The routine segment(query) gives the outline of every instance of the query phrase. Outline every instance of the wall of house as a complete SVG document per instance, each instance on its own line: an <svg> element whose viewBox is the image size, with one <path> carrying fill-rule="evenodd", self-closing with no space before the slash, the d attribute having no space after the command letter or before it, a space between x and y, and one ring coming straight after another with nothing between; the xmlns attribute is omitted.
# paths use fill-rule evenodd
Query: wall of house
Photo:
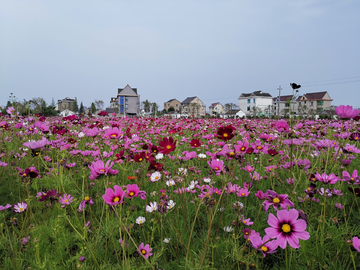
<svg viewBox="0 0 360 270"><path fill-rule="evenodd" d="M179 111L180 109L181 103L177 100L172 100L174 101L164 103L164 107L167 111L170 107L172 107L176 110L174 111Z"/></svg>

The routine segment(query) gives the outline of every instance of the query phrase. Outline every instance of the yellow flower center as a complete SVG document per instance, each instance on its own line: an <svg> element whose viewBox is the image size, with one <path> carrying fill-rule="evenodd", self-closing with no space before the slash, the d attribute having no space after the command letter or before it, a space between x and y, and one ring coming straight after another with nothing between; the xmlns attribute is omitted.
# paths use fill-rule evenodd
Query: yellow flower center
<svg viewBox="0 0 360 270"><path fill-rule="evenodd" d="M134 192L130 192L129 196L130 194L130 196L134 196L135 193Z"/></svg>
<svg viewBox="0 0 360 270"><path fill-rule="evenodd" d="M106 171L104 169L100 169L100 171L104 173Z"/></svg>
<svg viewBox="0 0 360 270"><path fill-rule="evenodd" d="M171 145L167 145L166 147L167 149L171 149Z"/></svg>
<svg viewBox="0 0 360 270"><path fill-rule="evenodd" d="M144 159L140 158L139 157L139 161L142 161Z"/></svg>
<svg viewBox="0 0 360 270"><path fill-rule="evenodd" d="M67 198L66 200L65 198L64 202L68 202Z"/></svg>
<svg viewBox="0 0 360 270"><path fill-rule="evenodd" d="M262 246L261 249L262 251L267 252L268 250L268 248L264 246Z"/></svg>
<svg viewBox="0 0 360 270"><path fill-rule="evenodd" d="M146 250L142 250L141 253L145 255L146 254Z"/></svg>
<svg viewBox="0 0 360 270"><path fill-rule="evenodd" d="M230 152L231 157L232 156L236 154L234 152Z"/></svg>
<svg viewBox="0 0 360 270"><path fill-rule="evenodd" d="M275 197L273 200L274 203L279 203L280 202L279 198Z"/></svg>
<svg viewBox="0 0 360 270"><path fill-rule="evenodd" d="M88 197L87 195L85 198L86 201L89 201L90 199L89 195Z"/></svg>
<svg viewBox="0 0 360 270"><path fill-rule="evenodd" d="M141 220L139 221L140 225L143 221Z"/></svg>
<svg viewBox="0 0 360 270"><path fill-rule="evenodd" d="M286 233L290 232L291 230L291 229L290 225L286 224L283 224L282 226L282 230Z"/></svg>
<svg viewBox="0 0 360 270"><path fill-rule="evenodd" d="M113 137L113 138L117 136L116 134L112 134L111 137Z"/></svg>
<svg viewBox="0 0 360 270"><path fill-rule="evenodd" d="M159 176L155 176L155 179L159 179Z"/></svg>
<svg viewBox="0 0 360 270"><path fill-rule="evenodd" d="M260 150L261 148L262 150L262 146L261 146L256 147Z"/></svg>
<svg viewBox="0 0 360 270"><path fill-rule="evenodd" d="M219 170L219 167L214 168L217 170Z"/></svg>
<svg viewBox="0 0 360 270"><path fill-rule="evenodd" d="M244 151L245 149L245 147L242 147L241 150Z"/></svg>
<svg viewBox="0 0 360 270"><path fill-rule="evenodd" d="M26 176L26 173L23 173L23 176Z"/></svg>
<svg viewBox="0 0 360 270"><path fill-rule="evenodd" d="M19 208L20 211L23 211L23 208Z"/></svg>
<svg viewBox="0 0 360 270"><path fill-rule="evenodd" d="M225 133L224 132L223 137L227 138L225 137L228 137L228 135L229 134Z"/></svg>
<svg viewBox="0 0 360 270"><path fill-rule="evenodd" d="M241 221L245 224L247 223L245 220Z"/></svg>
<svg viewBox="0 0 360 270"><path fill-rule="evenodd" d="M116 202L117 202L121 199L119 197L115 197L113 201Z"/></svg>
<svg viewBox="0 0 360 270"><path fill-rule="evenodd" d="M246 195L244 194L246 193L241 193L242 196Z"/></svg>

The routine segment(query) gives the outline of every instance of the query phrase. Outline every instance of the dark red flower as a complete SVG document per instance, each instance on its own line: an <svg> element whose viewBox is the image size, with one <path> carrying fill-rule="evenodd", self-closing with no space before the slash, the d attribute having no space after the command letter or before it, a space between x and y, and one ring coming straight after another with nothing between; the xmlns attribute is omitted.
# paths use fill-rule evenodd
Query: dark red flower
<svg viewBox="0 0 360 270"><path fill-rule="evenodd" d="M218 139L220 139L226 141L230 140L236 135L232 132L236 129L233 126L229 125L225 127L219 127L217 131L217 135Z"/></svg>
<svg viewBox="0 0 360 270"><path fill-rule="evenodd" d="M196 148L201 146L202 144L200 140L196 139L192 139L190 142L191 147L195 147Z"/></svg>
<svg viewBox="0 0 360 270"><path fill-rule="evenodd" d="M159 172L163 170L163 165L165 164L159 163L155 162L157 161L151 160L150 159L150 164L148 170L148 171L152 170L159 171Z"/></svg>
<svg viewBox="0 0 360 270"><path fill-rule="evenodd" d="M102 111L97 114L100 116L108 116L108 113L104 111Z"/></svg>
<svg viewBox="0 0 360 270"><path fill-rule="evenodd" d="M278 154L278 152L274 149L269 149L268 152L269 155L274 156Z"/></svg>
<svg viewBox="0 0 360 270"><path fill-rule="evenodd" d="M134 162L142 162L145 158L145 153L143 152L139 154L136 154L133 159L136 161Z"/></svg>
<svg viewBox="0 0 360 270"><path fill-rule="evenodd" d="M166 137L161 141L159 143L159 151L164 154L168 154L176 149L176 144L177 140L175 140L171 137Z"/></svg>

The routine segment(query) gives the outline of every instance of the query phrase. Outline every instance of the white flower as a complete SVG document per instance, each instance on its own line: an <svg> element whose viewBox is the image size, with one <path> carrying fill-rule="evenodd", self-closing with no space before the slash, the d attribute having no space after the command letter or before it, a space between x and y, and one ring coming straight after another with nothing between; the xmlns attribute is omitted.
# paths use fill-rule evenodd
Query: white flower
<svg viewBox="0 0 360 270"><path fill-rule="evenodd" d="M163 242L165 243L169 243L171 239L172 238L164 238Z"/></svg>
<svg viewBox="0 0 360 270"><path fill-rule="evenodd" d="M86 134L84 132L80 132L78 135L79 138L81 138L85 136Z"/></svg>
<svg viewBox="0 0 360 270"><path fill-rule="evenodd" d="M157 193L158 192L154 191L150 193L151 196L155 196Z"/></svg>
<svg viewBox="0 0 360 270"><path fill-rule="evenodd" d="M161 173L157 171L153 173L152 174L150 178L151 181L154 182L155 182L161 179Z"/></svg>
<svg viewBox="0 0 360 270"><path fill-rule="evenodd" d="M172 186L175 185L175 181L173 179L169 179L171 180L166 181L166 185L168 186Z"/></svg>
<svg viewBox="0 0 360 270"><path fill-rule="evenodd" d="M173 208L176 204L173 200L169 200L167 208L169 209L169 210Z"/></svg>
<svg viewBox="0 0 360 270"><path fill-rule="evenodd" d="M233 206L237 208L243 208L244 207L243 203L242 203L238 201L237 201L235 202L234 202Z"/></svg>
<svg viewBox="0 0 360 270"><path fill-rule="evenodd" d="M145 217L140 216L136 219L136 223L140 225L142 224L146 221Z"/></svg>
<svg viewBox="0 0 360 270"><path fill-rule="evenodd" d="M203 181L207 183L210 183L211 181L211 179L209 178L204 178Z"/></svg>
<svg viewBox="0 0 360 270"><path fill-rule="evenodd" d="M223 228L225 232L232 232L233 230L233 228L229 226Z"/></svg>
<svg viewBox="0 0 360 270"><path fill-rule="evenodd" d="M149 203L151 204L146 206L146 211L150 213L157 210L158 209L158 205L157 202L151 202Z"/></svg>
<svg viewBox="0 0 360 270"><path fill-rule="evenodd" d="M25 208L26 210L28 205L24 202L20 202L16 204L13 207L15 212L20 213L24 211L25 211Z"/></svg>
<svg viewBox="0 0 360 270"><path fill-rule="evenodd" d="M179 174L181 174L186 175L187 173L187 169L185 168L179 168L178 170Z"/></svg>
<svg viewBox="0 0 360 270"><path fill-rule="evenodd" d="M226 209L223 207L222 207L217 210L221 212L222 212Z"/></svg>
<svg viewBox="0 0 360 270"><path fill-rule="evenodd" d="M207 155L202 153L201 153L197 155L199 156L197 157L202 158L207 158Z"/></svg>
<svg viewBox="0 0 360 270"><path fill-rule="evenodd" d="M163 158L164 157L163 153L159 153L154 157L158 160L159 160Z"/></svg>

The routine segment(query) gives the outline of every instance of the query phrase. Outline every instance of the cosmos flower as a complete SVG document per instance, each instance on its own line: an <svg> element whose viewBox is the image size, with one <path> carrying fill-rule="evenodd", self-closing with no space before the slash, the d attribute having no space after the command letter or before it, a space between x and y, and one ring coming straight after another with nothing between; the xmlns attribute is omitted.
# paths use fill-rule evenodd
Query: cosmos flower
<svg viewBox="0 0 360 270"><path fill-rule="evenodd" d="M168 154L176 149L176 144L177 140L175 140L171 137L166 137L161 141L159 143L159 151L164 154Z"/></svg>
<svg viewBox="0 0 360 270"><path fill-rule="evenodd" d="M63 205L60 207L66 207L64 206L71 204L69 203L73 202L73 197L69 194L64 194L62 198L60 195L60 203Z"/></svg>
<svg viewBox="0 0 360 270"><path fill-rule="evenodd" d="M353 109L353 107L349 105L345 106L346 105L341 105L335 108L335 112L340 118L345 119L350 119L355 117L359 115L359 110L357 109Z"/></svg>
<svg viewBox="0 0 360 270"><path fill-rule="evenodd" d="M108 160L106 164L101 160L99 160L91 163L93 164L90 166L88 166L91 171L89 178L92 180L94 180L101 175L108 175L106 174L114 175L118 174L119 171L111 168L114 164L115 163L110 160Z"/></svg>
<svg viewBox="0 0 360 270"><path fill-rule="evenodd" d="M36 141L30 141L23 144L23 146L27 147L33 150L40 149L44 147L44 146L48 144L48 140L44 137L40 140Z"/></svg>
<svg viewBox="0 0 360 270"><path fill-rule="evenodd" d="M277 240L277 244L283 249L285 249L288 243L292 248L300 248L299 239L306 240L310 239L310 234L307 232L305 230L307 226L305 221L301 219L298 219L299 213L296 209L292 209L288 210L281 210L277 212L277 217L270 213L268 219L268 223L271 227L265 228L265 233L271 238Z"/></svg>
<svg viewBox="0 0 360 270"><path fill-rule="evenodd" d="M155 182L160 180L161 178L161 173L157 171L153 173L152 173L150 178L151 182Z"/></svg>
<svg viewBox="0 0 360 270"><path fill-rule="evenodd" d="M0 211L3 211L13 206L9 204L8 204L5 206L0 205Z"/></svg>
<svg viewBox="0 0 360 270"><path fill-rule="evenodd" d="M217 130L217 138L221 140L227 141L232 139L235 135L233 132L235 129L233 126L229 125L224 127L219 127Z"/></svg>
<svg viewBox="0 0 360 270"><path fill-rule="evenodd" d="M149 203L151 204L146 206L146 211L150 213L157 210L158 209L158 205L157 202L151 202Z"/></svg>
<svg viewBox="0 0 360 270"><path fill-rule="evenodd" d="M145 217L140 216L136 219L136 223L140 225L143 225L141 224L145 223L146 220Z"/></svg>
<svg viewBox="0 0 360 270"><path fill-rule="evenodd" d="M111 188L106 189L106 193L102 196L105 202L111 206L120 204L123 201L124 197L124 193L122 189L122 188L117 185L115 185L114 188L114 190Z"/></svg>
<svg viewBox="0 0 360 270"><path fill-rule="evenodd" d="M154 254L150 253L152 251L152 247L151 249L149 245L150 244L144 245L144 243L142 243L139 245L138 252L139 253L145 257L145 259L149 259L147 258L152 255Z"/></svg>
<svg viewBox="0 0 360 270"><path fill-rule="evenodd" d="M267 235L264 236L263 239L257 234L252 234L247 238L249 238L253 247L258 250L262 252L263 256L266 257L266 255L271 253L275 253L278 246L278 244L276 240L269 241L271 238Z"/></svg>
<svg viewBox="0 0 360 270"><path fill-rule="evenodd" d="M352 242L353 247L359 252L360 252L360 239L357 237L353 237Z"/></svg>
<svg viewBox="0 0 360 270"><path fill-rule="evenodd" d="M27 208L28 205L24 202L20 202L16 204L13 207L15 212L19 213L24 212Z"/></svg>
<svg viewBox="0 0 360 270"><path fill-rule="evenodd" d="M268 200L264 201L263 204L265 212L267 212L270 205L272 205L276 211L279 205L282 209L287 209L287 206L294 207L294 204L288 199L288 195L284 194L279 194L279 195L275 192L271 190L267 190L267 192Z"/></svg>

